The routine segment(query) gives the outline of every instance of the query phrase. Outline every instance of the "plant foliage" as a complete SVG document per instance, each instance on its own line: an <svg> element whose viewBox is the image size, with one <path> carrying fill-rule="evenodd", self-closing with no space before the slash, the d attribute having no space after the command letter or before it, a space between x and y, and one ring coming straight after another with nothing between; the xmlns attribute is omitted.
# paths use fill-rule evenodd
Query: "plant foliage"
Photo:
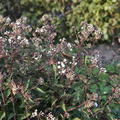
<svg viewBox="0 0 120 120"><path fill-rule="evenodd" d="M92 62L91 60L81 56L81 46L84 46L83 41L92 38L97 40L100 32L91 25L84 22L82 24L83 29L79 34L79 43L70 43L64 38L59 39L59 43L55 44L55 41L57 36L56 29L49 22L43 25L42 27L34 29L30 26L26 24L26 18L21 18L15 21L16 22L11 22L9 18L5 18L1 16L0 21L0 119L11 120L23 120L27 119L50 120L66 120L64 119L73 120L99 120L103 119L107 120L120 119L120 88L119 84L120 78L120 68L119 64L115 66L107 66L103 69L104 68L99 68L92 58ZM86 29L86 27L89 28L88 26L93 29ZM97 30L97 34L95 34Z"/></svg>

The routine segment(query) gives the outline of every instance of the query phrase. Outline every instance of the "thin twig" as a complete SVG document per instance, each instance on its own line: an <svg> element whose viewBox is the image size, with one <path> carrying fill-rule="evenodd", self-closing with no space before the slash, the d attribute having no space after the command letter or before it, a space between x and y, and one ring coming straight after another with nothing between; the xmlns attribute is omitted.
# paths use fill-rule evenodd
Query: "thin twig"
<svg viewBox="0 0 120 120"><path fill-rule="evenodd" d="M13 94L12 95L12 103L14 115L14 120L16 120L16 114L15 107Z"/></svg>
<svg viewBox="0 0 120 120"><path fill-rule="evenodd" d="M0 90L2 97L3 105L5 105L5 100L2 90Z"/></svg>
<svg viewBox="0 0 120 120"><path fill-rule="evenodd" d="M87 102L83 102L83 103L75 107L69 109L65 112L69 112L79 108L85 104Z"/></svg>

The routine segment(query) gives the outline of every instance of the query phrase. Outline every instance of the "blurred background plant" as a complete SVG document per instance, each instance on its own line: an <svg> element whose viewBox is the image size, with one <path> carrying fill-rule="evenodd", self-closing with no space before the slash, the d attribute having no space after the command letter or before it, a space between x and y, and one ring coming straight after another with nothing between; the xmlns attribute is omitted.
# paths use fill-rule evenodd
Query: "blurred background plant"
<svg viewBox="0 0 120 120"><path fill-rule="evenodd" d="M79 32L81 21L85 21L94 25L98 27L103 33L104 38L100 41L105 41L109 42L115 39L116 40L118 39L120 31L119 32L120 26L120 4L119 0L71 0L16 0L2 0L0 4L0 13L5 16L9 16L14 20L20 17L21 16L25 16L29 18L29 23L36 26L41 25L41 18L44 14L48 14L52 19L52 23L57 25L57 29L61 35L66 37L69 38L69 41L74 41L73 36L75 36L75 30L73 29L74 25Z"/></svg>

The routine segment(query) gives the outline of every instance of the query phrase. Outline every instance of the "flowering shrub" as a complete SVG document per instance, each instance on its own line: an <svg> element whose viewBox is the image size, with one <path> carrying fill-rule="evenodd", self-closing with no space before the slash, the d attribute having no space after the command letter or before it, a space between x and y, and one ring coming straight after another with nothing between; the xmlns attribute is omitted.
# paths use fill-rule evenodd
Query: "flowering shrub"
<svg viewBox="0 0 120 120"><path fill-rule="evenodd" d="M32 27L26 24L26 18L21 18L13 22L8 18L3 18L1 15L0 22L0 87L0 119L15 120L33 119L48 120L62 120L66 119L73 120L98 120L105 119L111 120L120 118L119 107L120 88L119 83L120 73L120 69L119 65L117 66L108 65L106 68L99 68L99 67L92 57L89 59L85 56L82 55L82 50L84 46L84 42L92 39L97 40L101 38L101 33L93 26L85 22L81 23L81 31L77 34L79 40L74 43L69 43L65 38L61 38L57 44L55 44L57 33L55 27L48 23L47 23L40 28L33 29Z"/></svg>

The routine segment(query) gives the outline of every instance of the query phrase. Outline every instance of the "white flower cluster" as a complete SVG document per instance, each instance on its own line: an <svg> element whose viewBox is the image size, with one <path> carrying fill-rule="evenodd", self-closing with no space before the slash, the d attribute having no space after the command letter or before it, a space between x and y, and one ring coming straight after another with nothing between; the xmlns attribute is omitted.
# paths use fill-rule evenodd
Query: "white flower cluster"
<svg viewBox="0 0 120 120"><path fill-rule="evenodd" d="M101 62L99 59L99 52L98 50L98 54L97 54L94 56L90 57L90 59L93 66L94 64L94 66L99 68L100 73L106 73L107 72L106 68L102 67L99 67L102 65L100 64ZM98 62L99 62L99 63L98 64Z"/></svg>
<svg viewBox="0 0 120 120"><path fill-rule="evenodd" d="M23 45L29 45L29 42L27 38L26 37L22 38L23 37L19 35L18 37L17 35L17 40L20 40L20 44Z"/></svg>
<svg viewBox="0 0 120 120"><path fill-rule="evenodd" d="M67 63L67 59L62 60L64 61L58 61L57 64L58 64L57 67L59 71L60 74L65 74L66 70L65 67L67 66L65 64Z"/></svg>
<svg viewBox="0 0 120 120"><path fill-rule="evenodd" d="M53 25L49 25L47 24L45 25L40 28L36 28L35 32L33 34L34 38L33 36L34 41L36 41L39 45L39 41L41 43L45 43L46 45L51 44L54 42L54 38L56 37L57 33L56 33ZM37 41L35 40L38 39Z"/></svg>
<svg viewBox="0 0 120 120"><path fill-rule="evenodd" d="M86 38L88 38L90 34L94 35L95 40L97 40L101 38L102 33L95 27L91 24L89 24L86 22L82 22L81 25L82 25L81 30L81 35L84 36L79 38L83 39L83 37Z"/></svg>
<svg viewBox="0 0 120 120"><path fill-rule="evenodd" d="M55 47L51 47L47 53L48 56L52 56L54 52L55 53L56 52L56 48Z"/></svg>
<svg viewBox="0 0 120 120"><path fill-rule="evenodd" d="M40 85L43 85L44 84L44 80L41 76L37 81Z"/></svg>
<svg viewBox="0 0 120 120"><path fill-rule="evenodd" d="M120 87L117 87L113 89L114 94L113 95L114 98L120 98Z"/></svg>
<svg viewBox="0 0 120 120"><path fill-rule="evenodd" d="M70 50L71 52L73 50L72 47L71 43L67 43L67 46Z"/></svg>
<svg viewBox="0 0 120 120"><path fill-rule="evenodd" d="M68 71L66 74L66 78L70 81L72 82L73 81L75 77L75 73L72 71Z"/></svg>
<svg viewBox="0 0 120 120"><path fill-rule="evenodd" d="M74 56L72 56L72 63L71 64L75 66L78 64L76 60L76 57Z"/></svg>
<svg viewBox="0 0 120 120"><path fill-rule="evenodd" d="M39 110L35 109L36 110L32 113L31 118L36 117L38 115L37 111Z"/></svg>
<svg viewBox="0 0 120 120"><path fill-rule="evenodd" d="M40 111L39 115L41 116L45 116L45 113L41 111Z"/></svg>
<svg viewBox="0 0 120 120"><path fill-rule="evenodd" d="M70 67L75 66L77 65L76 58L74 55L72 58L72 61L68 61L65 57L62 61L58 61L57 63L57 67L59 71L59 74L65 74L69 72L70 71ZM69 66L69 67L68 68L68 66Z"/></svg>
<svg viewBox="0 0 120 120"><path fill-rule="evenodd" d="M65 42L66 40L66 38L63 38L58 41L62 42Z"/></svg>
<svg viewBox="0 0 120 120"><path fill-rule="evenodd" d="M92 24L88 24L87 28L88 32L93 32L95 29L93 25Z"/></svg>
<svg viewBox="0 0 120 120"><path fill-rule="evenodd" d="M40 60L42 58L42 54L38 53L40 52L35 52L32 58L36 60Z"/></svg>
<svg viewBox="0 0 120 120"><path fill-rule="evenodd" d="M97 67L98 67L98 60L99 62L98 58L92 56L90 60L91 60L91 64Z"/></svg>
<svg viewBox="0 0 120 120"><path fill-rule="evenodd" d="M52 114L51 112L47 115L46 119L49 120L55 120L55 118Z"/></svg>
<svg viewBox="0 0 120 120"><path fill-rule="evenodd" d="M9 27L11 27L11 31L10 29L6 29L6 31L3 31L4 36L8 36L5 38L8 38L4 40L5 45L7 40L8 44L9 43L12 48L16 47L17 45L17 47L20 46L29 45L29 41L26 36L25 33L27 32L31 32L32 28L28 25L26 25L26 19L25 18L21 18L17 20L15 21L17 22L11 22L10 19L11 18L6 19L8 23L9 21Z"/></svg>
<svg viewBox="0 0 120 120"><path fill-rule="evenodd" d="M43 113L45 112L40 111L39 116L41 117L45 117L46 119L47 120L56 120L56 119L50 111L48 114Z"/></svg>
<svg viewBox="0 0 120 120"><path fill-rule="evenodd" d="M100 69L100 73L106 73L107 72L106 68L102 67Z"/></svg>
<svg viewBox="0 0 120 120"><path fill-rule="evenodd" d="M90 57L90 60L93 66L98 67L98 63L100 58L100 54L99 51L94 51L94 53L95 55Z"/></svg>

